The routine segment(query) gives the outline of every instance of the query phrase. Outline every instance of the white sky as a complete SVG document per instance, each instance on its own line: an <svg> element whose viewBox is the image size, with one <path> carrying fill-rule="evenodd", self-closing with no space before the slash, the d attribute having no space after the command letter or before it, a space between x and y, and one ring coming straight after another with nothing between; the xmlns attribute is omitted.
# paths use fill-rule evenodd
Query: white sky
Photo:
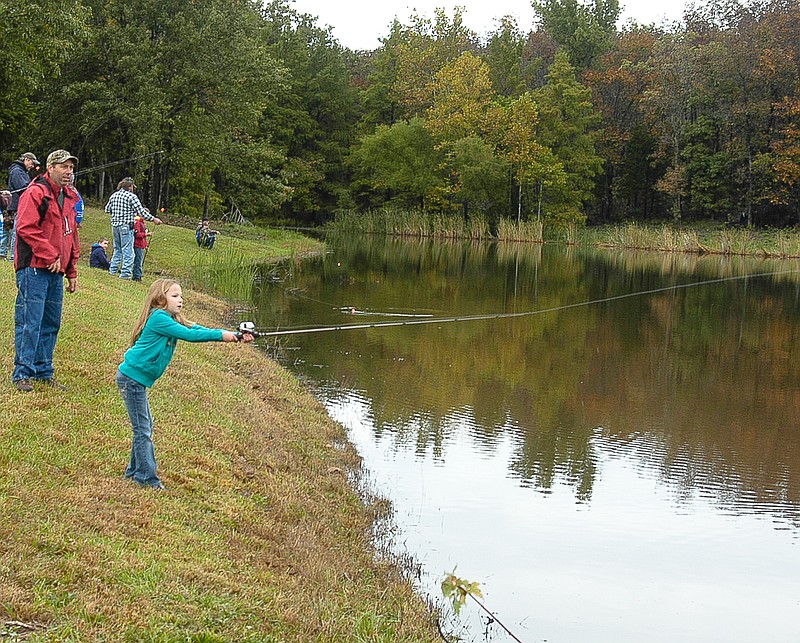
<svg viewBox="0 0 800 643"><path fill-rule="evenodd" d="M341 44L352 49L374 49L380 46L379 38L387 36L391 24L396 16L402 24L408 24L410 15L416 11L420 16L433 17L435 8L440 7L452 18L454 5L464 7L464 24L481 36L493 29L497 19L505 15L515 16L521 29L527 32L533 25L533 11L529 0L294 0L293 7L299 12L318 17L317 25L323 27L331 25L334 35ZM692 0L620 0L623 24L630 17L641 23L661 23L664 18L671 21L681 19L685 4L693 4Z"/></svg>

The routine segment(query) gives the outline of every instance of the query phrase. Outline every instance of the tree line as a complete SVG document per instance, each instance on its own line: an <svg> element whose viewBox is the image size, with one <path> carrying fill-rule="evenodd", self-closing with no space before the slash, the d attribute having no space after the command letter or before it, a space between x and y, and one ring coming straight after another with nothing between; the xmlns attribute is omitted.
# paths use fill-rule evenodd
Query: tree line
<svg viewBox="0 0 800 643"><path fill-rule="evenodd" d="M764 226L800 224L800 7L795 0L712 0L686 9L682 22L658 25L620 24L619 0L532 0L537 22L528 29L509 17L499 17L492 32L480 35L463 26L461 9L392 22L376 51L350 51L312 16L295 11L289 0L260 3L249 0L65 0L42 0L36 4L0 2L0 155L7 162L29 149L43 155L60 146L80 157L79 190L101 200L124 174L135 175L149 207L194 216L239 208L246 217L276 223L318 226L340 211L375 209L388 205L455 216L574 222L701 220Z"/></svg>

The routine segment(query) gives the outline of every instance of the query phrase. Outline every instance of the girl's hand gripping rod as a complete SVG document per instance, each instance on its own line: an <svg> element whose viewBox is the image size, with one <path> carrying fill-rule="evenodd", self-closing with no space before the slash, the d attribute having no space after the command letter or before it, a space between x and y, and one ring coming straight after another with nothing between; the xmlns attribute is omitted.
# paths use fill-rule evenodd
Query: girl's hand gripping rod
<svg viewBox="0 0 800 643"><path fill-rule="evenodd" d="M240 323L235 333L237 338L239 342L243 340L245 335L249 335L253 338L256 338L260 336L260 334L255 328L255 324L249 321L245 321Z"/></svg>

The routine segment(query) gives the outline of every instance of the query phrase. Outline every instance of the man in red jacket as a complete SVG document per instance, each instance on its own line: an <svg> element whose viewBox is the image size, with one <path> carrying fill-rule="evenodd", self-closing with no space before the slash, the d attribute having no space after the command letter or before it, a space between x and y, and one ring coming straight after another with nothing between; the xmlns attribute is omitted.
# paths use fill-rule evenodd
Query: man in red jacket
<svg viewBox="0 0 800 643"><path fill-rule="evenodd" d="M16 217L17 235L14 259L18 292L15 310L15 366L12 377L13 384L18 390L28 392L34 390L32 381L40 381L51 388L66 390L64 386L54 379L53 354L61 322L64 284L66 276L68 293L76 292L77 284L77 262L79 254L79 242L74 208L79 196L71 186L76 159L65 150L57 150L48 155L46 172L33 181L21 196Z"/></svg>

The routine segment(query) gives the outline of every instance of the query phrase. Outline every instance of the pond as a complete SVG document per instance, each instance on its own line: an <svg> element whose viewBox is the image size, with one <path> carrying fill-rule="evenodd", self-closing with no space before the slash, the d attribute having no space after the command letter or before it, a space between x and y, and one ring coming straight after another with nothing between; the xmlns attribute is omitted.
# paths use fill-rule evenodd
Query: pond
<svg viewBox="0 0 800 643"><path fill-rule="evenodd" d="M439 585L448 572L481 585L484 606L519 640L571 643L797 641L800 602L800 264L690 255L591 250L559 245L460 244L441 241L417 242L381 239L329 240L329 253L273 271L256 300L258 326L269 330L351 325L359 327L271 337L271 349L291 371L308 381L332 417L341 422L364 460L373 488L392 501L398 532L394 546L420 563L419 591L442 603ZM514 641L470 599L458 618L449 613L445 627L470 641Z"/></svg>

